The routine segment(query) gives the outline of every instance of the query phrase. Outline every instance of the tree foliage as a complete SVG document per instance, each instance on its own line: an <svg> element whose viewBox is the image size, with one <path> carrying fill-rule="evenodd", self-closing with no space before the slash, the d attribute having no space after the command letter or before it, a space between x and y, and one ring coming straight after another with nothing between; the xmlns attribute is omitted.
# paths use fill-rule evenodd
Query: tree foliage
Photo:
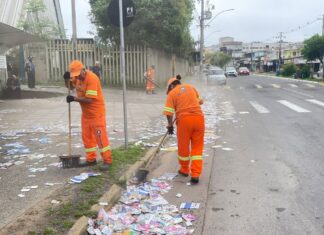
<svg viewBox="0 0 324 235"><path fill-rule="evenodd" d="M189 26L192 19L192 15L194 7L193 0L133 0L136 8L136 15L134 20L131 25L125 28L125 43L130 44L138 44L140 43L149 47L162 49L168 52L182 54L185 52L189 53L193 46L193 40L190 34ZM91 13L92 21L97 27L98 35L103 43L119 44L120 37L119 34L119 28L112 26L109 21L107 14L107 8L111 0L89 0L91 7Z"/></svg>
<svg viewBox="0 0 324 235"><path fill-rule="evenodd" d="M308 60L314 60L318 59L323 65L324 47L324 36L316 35L315 35L310 38L304 41L304 46L302 50L302 55Z"/></svg>
<svg viewBox="0 0 324 235"><path fill-rule="evenodd" d="M58 25L56 25L48 18L43 15L46 10L46 6L42 0L28 0L24 6L23 10L23 14L21 18L18 23L18 27L25 31L38 36L45 39L61 37L63 34L63 29L60 29Z"/></svg>
<svg viewBox="0 0 324 235"><path fill-rule="evenodd" d="M296 73L298 69L298 67L293 63L288 63L289 64L285 64L283 67L283 70L282 75L285 76L289 77Z"/></svg>
<svg viewBox="0 0 324 235"><path fill-rule="evenodd" d="M222 68L231 61L231 56L230 56L227 54L220 52L215 52L217 53L208 54L210 55L206 56L209 61L210 64L213 65L218 66Z"/></svg>

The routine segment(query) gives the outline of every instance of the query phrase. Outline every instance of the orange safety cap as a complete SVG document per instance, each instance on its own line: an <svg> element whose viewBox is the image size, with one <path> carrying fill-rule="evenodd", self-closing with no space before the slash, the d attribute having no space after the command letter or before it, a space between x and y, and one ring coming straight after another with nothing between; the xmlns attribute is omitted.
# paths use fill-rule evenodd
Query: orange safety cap
<svg viewBox="0 0 324 235"><path fill-rule="evenodd" d="M69 65L70 76L72 77L76 77L80 75L81 71L84 67L84 65L78 60L73 60Z"/></svg>

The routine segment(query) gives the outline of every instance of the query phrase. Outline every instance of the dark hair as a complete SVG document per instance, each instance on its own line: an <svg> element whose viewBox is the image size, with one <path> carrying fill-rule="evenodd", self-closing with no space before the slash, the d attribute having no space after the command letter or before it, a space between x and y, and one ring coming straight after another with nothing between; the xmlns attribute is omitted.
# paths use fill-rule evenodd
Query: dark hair
<svg viewBox="0 0 324 235"><path fill-rule="evenodd" d="M65 72L63 76L65 80L66 79L70 79L70 72Z"/></svg>
<svg viewBox="0 0 324 235"><path fill-rule="evenodd" d="M177 76L176 74L176 79L179 80L181 80L181 75L179 73Z"/></svg>

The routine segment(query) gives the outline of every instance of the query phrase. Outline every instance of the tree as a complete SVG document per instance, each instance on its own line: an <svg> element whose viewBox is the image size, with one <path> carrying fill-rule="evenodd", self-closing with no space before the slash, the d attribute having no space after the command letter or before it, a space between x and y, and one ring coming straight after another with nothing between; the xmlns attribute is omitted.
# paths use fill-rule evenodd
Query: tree
<svg viewBox="0 0 324 235"><path fill-rule="evenodd" d="M189 26L192 19L192 15L194 7L193 0L133 0L136 8L136 15L134 20L131 25L125 28L125 43L130 44L136 44L140 43L149 47L162 49L168 52L180 54L192 52L193 47L193 40L190 34ZM92 21L97 27L98 35L103 43L118 45L120 40L119 35L119 29L110 24L107 14L107 7L112 0L90 0Z"/></svg>
<svg viewBox="0 0 324 235"><path fill-rule="evenodd" d="M206 57L209 59L209 63L212 65L218 66L222 68L231 60L231 56L222 52L217 52L215 53L210 54Z"/></svg>
<svg viewBox="0 0 324 235"><path fill-rule="evenodd" d="M323 68L323 79L324 77L324 68L323 64L324 50L324 36L321 36L317 34L308 39L304 41L304 46L302 50L302 54L308 61L313 60L319 60Z"/></svg>
<svg viewBox="0 0 324 235"><path fill-rule="evenodd" d="M59 26L54 24L50 19L41 14L46 11L46 6L42 0L29 0L24 6L23 11L23 15L18 23L18 27L25 31L38 36L45 39L61 37L64 35L63 30Z"/></svg>
<svg viewBox="0 0 324 235"><path fill-rule="evenodd" d="M289 77L293 75L297 72L298 68L294 63L287 63L289 64L285 64L283 67L282 75L285 76Z"/></svg>

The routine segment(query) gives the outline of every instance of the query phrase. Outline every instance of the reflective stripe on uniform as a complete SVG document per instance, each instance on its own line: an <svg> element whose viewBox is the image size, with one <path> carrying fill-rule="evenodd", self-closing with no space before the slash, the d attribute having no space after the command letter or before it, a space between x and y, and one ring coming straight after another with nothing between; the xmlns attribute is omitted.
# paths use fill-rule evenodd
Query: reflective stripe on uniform
<svg viewBox="0 0 324 235"><path fill-rule="evenodd" d="M201 101L203 99L200 95L198 98L198 101Z"/></svg>
<svg viewBox="0 0 324 235"><path fill-rule="evenodd" d="M192 156L191 159L192 161L197 160L203 160L203 157L200 155L196 155L198 156Z"/></svg>
<svg viewBox="0 0 324 235"><path fill-rule="evenodd" d="M178 156L178 159L182 161L190 161L190 157L186 157Z"/></svg>
<svg viewBox="0 0 324 235"><path fill-rule="evenodd" d="M95 152L96 151L96 147L92 147L94 148L85 148L85 151L86 153L91 152Z"/></svg>
<svg viewBox="0 0 324 235"><path fill-rule="evenodd" d="M101 149L100 150L101 153L105 152L111 149L109 145Z"/></svg>
<svg viewBox="0 0 324 235"><path fill-rule="evenodd" d="M86 93L86 95L92 95L97 96L97 91L95 90L87 90Z"/></svg>
<svg viewBox="0 0 324 235"><path fill-rule="evenodd" d="M172 113L175 113L175 110L173 108L165 107L164 106L164 111Z"/></svg>

